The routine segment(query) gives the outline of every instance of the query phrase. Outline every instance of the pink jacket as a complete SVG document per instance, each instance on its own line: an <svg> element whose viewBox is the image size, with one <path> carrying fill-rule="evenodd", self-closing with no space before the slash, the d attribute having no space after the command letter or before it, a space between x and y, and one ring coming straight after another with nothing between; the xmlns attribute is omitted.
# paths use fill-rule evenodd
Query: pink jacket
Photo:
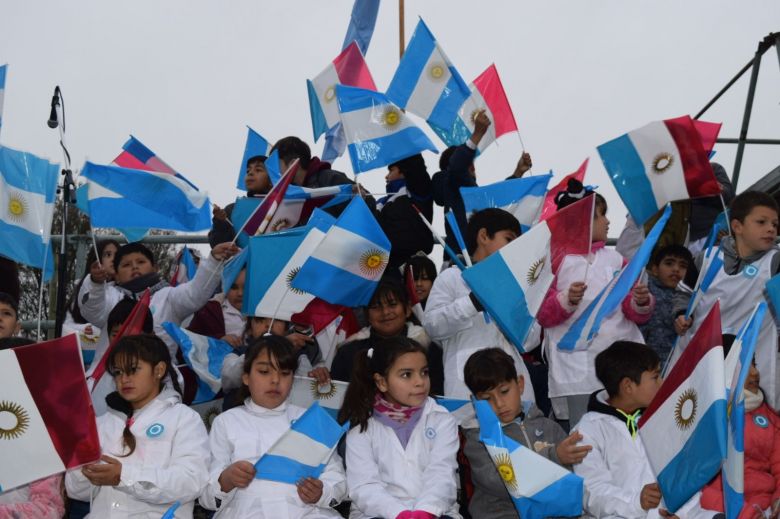
<svg viewBox="0 0 780 519"><path fill-rule="evenodd" d="M62 482L63 478L60 474L31 483L26 487L19 488L0 495L0 519L11 519L21 517L33 517L43 519L58 519L64 516L65 511Z"/></svg>

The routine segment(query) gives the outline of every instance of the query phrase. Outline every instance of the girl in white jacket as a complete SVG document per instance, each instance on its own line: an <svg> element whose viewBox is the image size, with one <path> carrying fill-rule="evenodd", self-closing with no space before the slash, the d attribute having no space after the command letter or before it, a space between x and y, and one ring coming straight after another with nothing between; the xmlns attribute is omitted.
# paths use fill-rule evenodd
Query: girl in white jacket
<svg viewBox="0 0 780 519"><path fill-rule="evenodd" d="M106 396L110 410L96 420L103 453L100 462L69 471L65 479L67 493L71 498L91 502L90 518L159 518L176 502L181 503L175 514L176 518L192 517L195 500L206 484L208 475L204 461L208 459L207 433L200 417L196 412L182 404L176 374L173 370L168 350L161 339L153 334L123 337L109 354L107 365L119 390Z"/></svg>
<svg viewBox="0 0 780 519"><path fill-rule="evenodd" d="M334 452L319 479L305 478L295 485L267 480L255 479L254 465L290 427L291 423L304 413L305 409L287 403L297 362L297 355L290 341L283 337L269 335L261 338L252 344L244 355L243 380L244 404L229 410L216 417L210 432L211 460L209 483L200 499L201 506L217 511L216 518L258 518L266 519L289 518L337 518L341 516L332 508L346 496L346 486L342 459Z"/></svg>
<svg viewBox="0 0 780 519"><path fill-rule="evenodd" d="M346 467L348 492L352 502L350 519L381 517L387 519L427 519L443 517L460 518L457 505L456 454L459 446L457 424L450 414L429 397L430 384L425 349L413 340L402 336L377 341L373 347L357 354L352 377L339 417L341 423L349 419L353 427L346 439Z"/></svg>

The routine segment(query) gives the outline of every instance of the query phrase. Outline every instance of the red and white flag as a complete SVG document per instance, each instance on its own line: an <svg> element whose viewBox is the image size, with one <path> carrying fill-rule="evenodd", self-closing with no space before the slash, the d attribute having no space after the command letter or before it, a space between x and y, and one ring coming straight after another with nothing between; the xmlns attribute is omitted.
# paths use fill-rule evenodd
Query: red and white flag
<svg viewBox="0 0 780 519"><path fill-rule="evenodd" d="M570 179L575 179L584 184L584 178L587 168L589 159L587 157L579 168L574 172L567 175L557 184L548 191L545 197L541 214L540 221L545 220L556 213L557 205L555 202L555 198L557 194L563 191L567 191L568 183Z"/></svg>
<svg viewBox="0 0 780 519"><path fill-rule="evenodd" d="M0 493L11 489L66 470L97 461L101 454L94 412L85 380L78 338L76 333L51 341L0 351L0 461Z"/></svg>
<svg viewBox="0 0 780 519"><path fill-rule="evenodd" d="M420 323L423 321L424 311L421 303L417 295L415 285L414 273L411 265L405 265L405 286L409 299L409 303L413 313Z"/></svg>
<svg viewBox="0 0 780 519"><path fill-rule="evenodd" d="M552 271L557 274L559 267L565 256L572 254L580 255L589 254L591 247L592 226L595 200L595 195L590 195L559 210L546 220L551 234L551 243Z"/></svg>
<svg viewBox="0 0 780 519"><path fill-rule="evenodd" d="M288 187L297 173L299 165L299 160L295 158L295 161L289 166L279 182L275 184L263 200L252 213L238 232L237 235L242 231L250 236L260 235L265 233L274 217L277 210L282 203Z"/></svg>
<svg viewBox="0 0 780 519"><path fill-rule="evenodd" d="M516 122L510 105L496 68L495 64L492 64L470 84L471 95L464 102L459 111L459 117L472 133L474 129L474 120L478 111L485 110L486 114L492 123L478 146L480 153L498 138L507 133L518 130Z"/></svg>

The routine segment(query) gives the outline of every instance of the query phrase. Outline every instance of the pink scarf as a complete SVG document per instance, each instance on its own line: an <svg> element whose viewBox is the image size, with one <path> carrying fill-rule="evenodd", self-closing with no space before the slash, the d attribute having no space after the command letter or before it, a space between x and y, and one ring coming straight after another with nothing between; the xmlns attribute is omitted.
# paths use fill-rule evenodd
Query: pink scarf
<svg viewBox="0 0 780 519"><path fill-rule="evenodd" d="M423 406L410 407L392 403L386 400L381 393L377 392L375 398L373 406L375 412L383 415L394 421L404 424L408 422L416 412L420 410Z"/></svg>

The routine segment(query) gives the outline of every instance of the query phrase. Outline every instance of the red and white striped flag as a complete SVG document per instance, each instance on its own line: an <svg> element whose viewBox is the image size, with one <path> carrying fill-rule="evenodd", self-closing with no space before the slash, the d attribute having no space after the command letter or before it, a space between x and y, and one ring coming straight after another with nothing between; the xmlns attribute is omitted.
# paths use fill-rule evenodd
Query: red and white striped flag
<svg viewBox="0 0 780 519"><path fill-rule="evenodd" d="M295 158L295 161L289 166L280 180L274 185L261 204L259 204L246 221L237 235L242 231L250 236L260 235L265 233L277 210L282 203L287 190L299 168L299 160Z"/></svg>

